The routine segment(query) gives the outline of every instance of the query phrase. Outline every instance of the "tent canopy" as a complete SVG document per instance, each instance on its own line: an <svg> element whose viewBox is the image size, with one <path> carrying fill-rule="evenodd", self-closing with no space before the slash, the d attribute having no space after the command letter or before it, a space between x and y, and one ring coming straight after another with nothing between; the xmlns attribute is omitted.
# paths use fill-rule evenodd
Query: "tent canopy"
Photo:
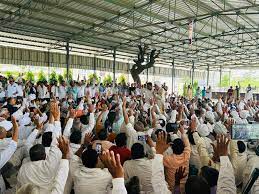
<svg viewBox="0 0 259 194"><path fill-rule="evenodd" d="M128 53L127 57L131 59L138 51L137 45L142 44L149 45L150 49L155 48L161 51L159 62L165 65L171 65L173 58L177 67L191 67L194 60L195 68L204 69L208 68L216 70L220 68L238 68L259 67L258 61L259 3L255 0L216 0L212 1L174 0L0 0L0 31L7 32L34 37L39 37L57 41L57 45L61 42L69 41L75 44L91 46L102 48L98 51L100 55L112 56L112 51L115 47L120 52ZM189 29L188 24L193 21L193 41L191 46L189 43Z"/></svg>

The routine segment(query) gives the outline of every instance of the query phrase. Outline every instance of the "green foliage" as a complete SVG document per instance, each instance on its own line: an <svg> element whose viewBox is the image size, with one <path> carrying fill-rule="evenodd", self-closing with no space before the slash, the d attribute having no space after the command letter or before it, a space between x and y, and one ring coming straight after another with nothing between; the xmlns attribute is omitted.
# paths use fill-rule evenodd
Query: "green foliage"
<svg viewBox="0 0 259 194"><path fill-rule="evenodd" d="M195 94L197 89L199 85L198 86L198 81L194 81L192 89L193 93L194 94Z"/></svg>
<svg viewBox="0 0 259 194"><path fill-rule="evenodd" d="M58 78L57 80L58 76L55 71L52 71L49 78L49 81L51 84L58 81Z"/></svg>
<svg viewBox="0 0 259 194"><path fill-rule="evenodd" d="M111 75L109 74L105 76L103 80L103 84L105 85L110 84L112 84L112 80L113 82Z"/></svg>
<svg viewBox="0 0 259 194"><path fill-rule="evenodd" d="M224 74L226 75L222 76L221 83L221 87L229 87L229 82L230 78L228 74ZM220 82L219 81L218 86L220 86Z"/></svg>
<svg viewBox="0 0 259 194"><path fill-rule="evenodd" d="M64 81L64 77L60 74L58 76L58 82L61 84L62 81Z"/></svg>
<svg viewBox="0 0 259 194"><path fill-rule="evenodd" d="M24 77L26 81L33 81L31 82L35 81L35 77L33 73L34 72L29 71L27 73L26 71L25 77Z"/></svg>
<svg viewBox="0 0 259 194"><path fill-rule="evenodd" d="M10 71L6 71L5 74L8 79L13 76L13 73Z"/></svg>
<svg viewBox="0 0 259 194"><path fill-rule="evenodd" d="M39 73L38 77L38 81L44 82L48 80L47 79L45 73L41 70Z"/></svg>
<svg viewBox="0 0 259 194"><path fill-rule="evenodd" d="M121 74L118 78L118 83L123 85L126 84L126 76L123 74Z"/></svg>
<svg viewBox="0 0 259 194"><path fill-rule="evenodd" d="M91 73L93 74L88 74L88 80L91 84L95 82L95 83L99 83L99 79L96 73Z"/></svg>
<svg viewBox="0 0 259 194"><path fill-rule="evenodd" d="M68 81L74 80L73 79L73 75L72 70L69 70L68 75ZM63 78L67 79L67 72L65 69L63 76Z"/></svg>

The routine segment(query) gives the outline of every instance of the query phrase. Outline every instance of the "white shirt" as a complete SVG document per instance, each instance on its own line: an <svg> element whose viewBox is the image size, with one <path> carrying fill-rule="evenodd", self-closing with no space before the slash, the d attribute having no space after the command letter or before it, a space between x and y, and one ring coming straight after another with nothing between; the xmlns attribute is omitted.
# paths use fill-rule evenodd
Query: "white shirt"
<svg viewBox="0 0 259 194"><path fill-rule="evenodd" d="M109 169L91 168L87 168L82 164L81 160L78 156L74 155L71 160L70 165L70 171L74 185L74 189L76 194L86 194L84 193L93 194L99 194L110 193L112 189L112 177L108 170Z"/></svg>
<svg viewBox="0 0 259 194"><path fill-rule="evenodd" d="M39 99L44 99L45 97L44 86L39 85L37 88L38 96Z"/></svg>
<svg viewBox="0 0 259 194"><path fill-rule="evenodd" d="M52 188L52 186L55 180L55 177L57 173L62 156L62 154L58 147L56 145L55 137L54 140L51 145L50 150L45 160L36 161L24 163L21 167L17 176L17 184L18 188L23 185L29 183L30 183L39 187L40 189L39 193L41 194L50 193Z"/></svg>
<svg viewBox="0 0 259 194"><path fill-rule="evenodd" d="M152 164L153 160L152 159L144 158L140 158L142 159L129 160L125 161L123 166L125 175L124 174L126 181L134 176L136 176L139 178L140 182L140 190L145 193L153 193L153 188L151 183L152 171Z"/></svg>
<svg viewBox="0 0 259 194"><path fill-rule="evenodd" d="M59 90L58 86L53 85L51 88L51 92L54 97L59 97Z"/></svg>
<svg viewBox="0 0 259 194"><path fill-rule="evenodd" d="M17 85L17 93L18 91L17 96L22 97L23 97L24 92L23 91L24 88L23 85Z"/></svg>
<svg viewBox="0 0 259 194"><path fill-rule="evenodd" d="M127 146L130 150L132 146L135 143L139 143L143 144L143 142L138 140L138 136L149 135L150 137L153 131L153 129L149 129L148 131L142 132L137 132L133 127L131 123L128 123L126 126L126 134L128 138L127 141Z"/></svg>
<svg viewBox="0 0 259 194"><path fill-rule="evenodd" d="M78 98L82 98L85 94L85 86L83 85L79 86L78 87Z"/></svg>
<svg viewBox="0 0 259 194"><path fill-rule="evenodd" d="M7 97L16 97L18 92L18 85L15 83L11 84L8 84L7 89Z"/></svg>
<svg viewBox="0 0 259 194"><path fill-rule="evenodd" d="M64 99L66 96L67 91L67 87L65 86L60 85L59 88L59 99Z"/></svg>

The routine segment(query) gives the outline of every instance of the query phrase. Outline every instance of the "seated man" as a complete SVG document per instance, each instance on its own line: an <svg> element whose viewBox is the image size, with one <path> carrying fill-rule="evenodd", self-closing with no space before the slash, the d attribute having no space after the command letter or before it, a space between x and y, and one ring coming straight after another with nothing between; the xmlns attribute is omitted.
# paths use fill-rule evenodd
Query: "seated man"
<svg viewBox="0 0 259 194"><path fill-rule="evenodd" d="M84 151L84 146L82 145L72 158L70 162L70 174L71 174L74 185L74 189L76 194L86 194L84 193L93 194L101 194L109 192L112 190L112 177L108 170L109 169L106 169L96 168L97 163L98 159L98 155L96 151L91 148L88 148L88 149Z"/></svg>
<svg viewBox="0 0 259 194"><path fill-rule="evenodd" d="M57 145L56 139L53 139L47 158L46 155L45 147L41 144L37 144L32 147L29 152L30 158L31 161L23 164L20 169L17 178L17 189L18 189L22 186L28 183L39 187L39 193L50 193L52 188L52 185L55 179L60 163L62 157L62 153L63 155L67 152L66 151L62 146L66 140L63 137L58 139L59 148L55 145Z"/></svg>

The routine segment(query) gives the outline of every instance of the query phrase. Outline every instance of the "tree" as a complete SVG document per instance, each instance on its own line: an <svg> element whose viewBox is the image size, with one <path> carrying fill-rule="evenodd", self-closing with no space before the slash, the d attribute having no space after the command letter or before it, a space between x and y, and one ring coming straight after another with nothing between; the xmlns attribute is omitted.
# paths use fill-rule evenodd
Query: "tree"
<svg viewBox="0 0 259 194"><path fill-rule="evenodd" d="M47 79L45 73L41 70L39 73L38 77L38 81L44 82L48 80Z"/></svg>
<svg viewBox="0 0 259 194"><path fill-rule="evenodd" d="M124 74L121 74L118 78L118 83L124 85L126 84L126 78Z"/></svg>
<svg viewBox="0 0 259 194"><path fill-rule="evenodd" d="M74 80L73 79L73 75L72 70L69 70L68 73L68 81ZM67 71L65 70L63 74L63 78L67 79Z"/></svg>
<svg viewBox="0 0 259 194"><path fill-rule="evenodd" d="M64 77L60 74L58 76L58 81L60 85L64 80Z"/></svg>
<svg viewBox="0 0 259 194"><path fill-rule="evenodd" d="M8 79L11 77L13 77L13 73L10 71L6 71L5 74Z"/></svg>
<svg viewBox="0 0 259 194"><path fill-rule="evenodd" d="M221 87L228 87L229 86L229 82L230 78L229 75L225 74L222 78L221 83ZM220 82L219 85L220 87Z"/></svg>
<svg viewBox="0 0 259 194"><path fill-rule="evenodd" d="M52 71L49 78L49 82L52 84L55 82L57 82L57 77L58 77L55 71Z"/></svg>
<svg viewBox="0 0 259 194"><path fill-rule="evenodd" d="M35 77L33 73L34 72L29 71L25 74L25 80L28 81L32 81L32 83L35 79Z"/></svg>
<svg viewBox="0 0 259 194"><path fill-rule="evenodd" d="M132 77L134 81L135 82L141 84L141 81L139 75L140 74L146 69L153 67L155 62L155 59L159 57L160 51L157 52L156 49L152 49L150 53L151 54L148 54L147 53L148 47L149 46L144 45L143 49L141 45L138 46L139 49L138 58L133 60L135 64L134 64L130 70ZM147 54L147 63L146 64L142 64L145 60L145 55Z"/></svg>
<svg viewBox="0 0 259 194"><path fill-rule="evenodd" d="M111 75L109 74L105 76L103 80L103 84L105 85L112 84L113 81Z"/></svg>
<svg viewBox="0 0 259 194"><path fill-rule="evenodd" d="M99 83L99 79L96 73L91 73L93 74L88 74L88 80L91 84L95 83Z"/></svg>

